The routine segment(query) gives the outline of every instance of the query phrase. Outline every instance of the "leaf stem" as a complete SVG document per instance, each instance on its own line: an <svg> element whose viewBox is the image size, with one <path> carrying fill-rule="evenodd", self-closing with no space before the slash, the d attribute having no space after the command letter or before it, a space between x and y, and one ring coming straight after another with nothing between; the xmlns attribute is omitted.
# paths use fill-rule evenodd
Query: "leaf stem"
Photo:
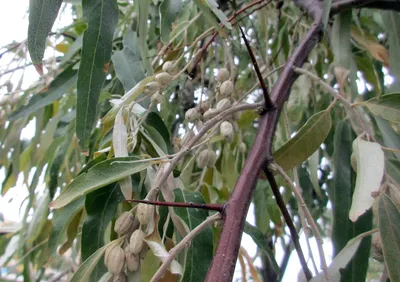
<svg viewBox="0 0 400 282"><path fill-rule="evenodd" d="M164 275L169 266L176 256L186 247L187 247L191 240L200 233L215 222L221 219L221 214L217 212L217 214L210 216L204 221L201 223L184 237L178 244L169 251L169 255L164 261L152 278L149 282L155 282L160 280Z"/></svg>

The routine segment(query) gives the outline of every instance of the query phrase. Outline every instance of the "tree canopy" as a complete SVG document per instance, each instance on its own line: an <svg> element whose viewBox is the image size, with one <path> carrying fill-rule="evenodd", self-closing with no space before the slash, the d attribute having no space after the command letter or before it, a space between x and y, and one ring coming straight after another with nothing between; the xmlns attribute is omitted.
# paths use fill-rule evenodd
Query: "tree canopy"
<svg viewBox="0 0 400 282"><path fill-rule="evenodd" d="M302 267L298 281L364 281L370 279L400 281L398 262L400 255L400 1L318 0L273 1L269 0L146 0L140 1L90 0L74 1L30 0L27 40L3 46L1 56L11 58L8 68L0 73L3 82L0 100L0 166L6 172L0 188L3 196L13 189L27 189L22 223L18 225L0 224L0 262L7 270L6 278L28 281L208 281L232 281L237 260L242 281L280 281L286 271L290 254L295 250ZM19 71L32 64L41 77L27 89L23 89L24 74ZM53 26L61 9L69 10L73 24L54 30ZM242 233L247 233L258 247L253 258L241 244ZM335 258L327 264L322 238L330 238ZM254 208L254 225L245 220L251 203ZM26 128L35 132L28 140L21 133ZM300 233L305 235L307 244L299 244ZM317 240L318 250L310 248L311 240ZM44 55L51 48L55 56ZM283 253L283 259L277 260L277 252Z"/></svg>

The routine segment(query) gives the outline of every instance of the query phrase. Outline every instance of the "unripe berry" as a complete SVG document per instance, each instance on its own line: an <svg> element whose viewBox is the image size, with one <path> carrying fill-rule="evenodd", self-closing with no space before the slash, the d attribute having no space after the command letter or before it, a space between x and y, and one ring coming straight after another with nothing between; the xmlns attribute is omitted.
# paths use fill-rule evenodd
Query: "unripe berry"
<svg viewBox="0 0 400 282"><path fill-rule="evenodd" d="M200 116L200 114L196 108L190 108L192 109L188 109L185 114L185 119L189 122L193 122L197 120Z"/></svg>
<svg viewBox="0 0 400 282"><path fill-rule="evenodd" d="M117 275L122 272L124 266L125 260L125 255L124 250L119 246L117 246L111 250L108 256L107 261L107 267L109 272L115 275Z"/></svg>
<svg viewBox="0 0 400 282"><path fill-rule="evenodd" d="M176 69L175 65L172 61L168 61L164 63L162 68L164 72L166 72L172 75L174 75L176 73Z"/></svg>
<svg viewBox="0 0 400 282"><path fill-rule="evenodd" d="M126 263L128 271L133 272L138 270L139 264L139 259L138 255L133 254L130 249L129 245L123 250L125 251L125 255Z"/></svg>
<svg viewBox="0 0 400 282"><path fill-rule="evenodd" d="M154 81L149 83L148 83L145 88L144 91L145 94L148 95L155 93L160 87L159 83Z"/></svg>
<svg viewBox="0 0 400 282"><path fill-rule="evenodd" d="M229 99L227 98L225 98L221 100L217 103L216 109L220 112L224 111L225 110L230 108L231 107L231 103Z"/></svg>
<svg viewBox="0 0 400 282"><path fill-rule="evenodd" d="M165 72L161 72L163 73L160 73L155 76L155 80L162 86L166 86L167 85L172 81L172 77L169 73Z"/></svg>
<svg viewBox="0 0 400 282"><path fill-rule="evenodd" d="M228 143L231 143L233 140L234 132L232 124L229 122L225 121L221 123L220 128L220 132L226 139Z"/></svg>
<svg viewBox="0 0 400 282"><path fill-rule="evenodd" d="M134 254L139 254L142 249L144 245L144 239L146 235L145 234L141 229L136 229L132 234L130 238L130 244L129 242L130 251Z"/></svg>
<svg viewBox="0 0 400 282"><path fill-rule="evenodd" d="M227 96L233 93L234 89L234 87L233 83L229 80L228 80L224 82L223 82L220 88L220 91L221 95L226 96Z"/></svg>
<svg viewBox="0 0 400 282"><path fill-rule="evenodd" d="M115 223L114 230L117 234L121 236L129 232L129 231L132 227L134 222L134 218L132 214L129 212L123 212L120 216L116 221Z"/></svg>
<svg viewBox="0 0 400 282"><path fill-rule="evenodd" d="M229 79L230 74L228 70L225 68L221 68L223 69L219 69L217 76L217 81L221 83Z"/></svg>

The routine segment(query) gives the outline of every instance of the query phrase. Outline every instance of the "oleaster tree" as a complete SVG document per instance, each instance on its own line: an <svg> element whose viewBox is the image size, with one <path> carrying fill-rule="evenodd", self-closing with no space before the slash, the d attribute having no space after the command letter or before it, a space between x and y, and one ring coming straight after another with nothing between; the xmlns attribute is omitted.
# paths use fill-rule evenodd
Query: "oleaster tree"
<svg viewBox="0 0 400 282"><path fill-rule="evenodd" d="M297 255L302 269L298 275L299 281L363 281L374 278L383 281L400 281L400 13L400 2L396 0L287 0L141 0L137 1L93 0L72 1L30 0L28 36L26 41L9 43L0 54L9 64L2 62L0 109L0 165L4 173L1 194L18 189L29 191L22 210L23 220L17 229L1 224L0 259L6 278L28 281L219 281L232 281L234 273L244 281L280 281L287 270L290 253ZM27 89L22 88L23 70L32 63L42 78ZM73 24L51 31L61 8L73 18ZM243 231L258 245L254 256L250 256L248 246L240 246ZM333 243L333 260L328 264L323 238ZM33 138L25 139L22 129L34 131ZM43 55L49 48L55 56ZM306 244L299 243L300 235L304 236Z"/></svg>

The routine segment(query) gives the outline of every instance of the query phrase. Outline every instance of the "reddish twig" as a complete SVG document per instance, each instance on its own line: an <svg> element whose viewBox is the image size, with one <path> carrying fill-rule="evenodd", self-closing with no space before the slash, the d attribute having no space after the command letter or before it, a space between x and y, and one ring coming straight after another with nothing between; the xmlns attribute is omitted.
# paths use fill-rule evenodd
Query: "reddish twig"
<svg viewBox="0 0 400 282"><path fill-rule="evenodd" d="M141 200L131 199L133 200L126 200L129 202L142 203L151 205L164 206L172 207L189 208L195 208L215 211L222 212L224 208L224 204L207 204L188 202L190 203L182 202L161 202L157 201Z"/></svg>
<svg viewBox="0 0 400 282"><path fill-rule="evenodd" d="M275 108L275 106L272 102L269 96L267 87L265 83L257 63L256 59L249 43L240 25L239 24L239 28L241 33L247 49L251 59L256 73L262 89L264 98L265 106L267 110Z"/></svg>
<svg viewBox="0 0 400 282"><path fill-rule="evenodd" d="M295 227L290 215L287 209L284 201L279 191L279 189L274 176L267 168L263 170L269 182L274 195L278 206L281 211L287 225L290 231L291 237L295 248L299 258L300 263L304 272L306 278L309 280L312 278L312 274L308 267L303 253L300 245L299 238L298 234Z"/></svg>
<svg viewBox="0 0 400 282"><path fill-rule="evenodd" d="M266 0L258 0L249 4L235 12L233 14L228 20L228 22L232 22L239 15L249 9L259 4L263 3L262 5L256 8L251 12L253 12L260 9L270 3L273 0L266 1L264 4L263 2ZM203 48L202 48L201 52L198 57L194 63L192 67L193 68L198 64L203 57L205 53L208 48L214 41L218 34L218 31L215 31L212 36ZM237 22L233 23L236 24Z"/></svg>

